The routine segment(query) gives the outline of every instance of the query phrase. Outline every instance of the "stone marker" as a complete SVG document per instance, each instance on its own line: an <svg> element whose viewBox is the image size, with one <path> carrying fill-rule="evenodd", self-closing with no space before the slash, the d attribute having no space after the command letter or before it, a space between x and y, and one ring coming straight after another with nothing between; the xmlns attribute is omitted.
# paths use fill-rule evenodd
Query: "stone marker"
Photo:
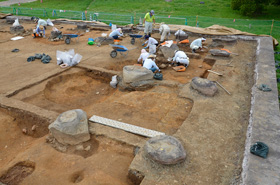
<svg viewBox="0 0 280 185"><path fill-rule="evenodd" d="M172 44L170 47L162 46L159 48L162 53L166 59L171 58L175 57L174 56L174 52L175 50L179 50L179 48L176 44Z"/></svg>
<svg viewBox="0 0 280 185"><path fill-rule="evenodd" d="M133 65L123 66L123 81L126 83L131 83L139 81L148 80L149 80L153 79L153 75L154 75L152 71L140 66Z"/></svg>
<svg viewBox="0 0 280 185"><path fill-rule="evenodd" d="M144 147L144 151L145 151L147 156L153 160L161 164L169 165L176 164L182 162L186 159L186 153L184 148L180 142L180 141L175 138L171 136L163 135L158 136L154 137L147 141Z"/></svg>
<svg viewBox="0 0 280 185"><path fill-rule="evenodd" d="M79 109L74 109L76 110L70 110L63 113L59 115L57 119L52 123L48 127L52 135L58 142L62 144L66 144L75 145L89 140L90 138L87 115L86 114L83 110Z"/></svg>
<svg viewBox="0 0 280 185"><path fill-rule="evenodd" d="M202 78L198 77L194 77L191 82L191 87L193 88L202 94L208 96L214 96L218 89L215 83L207 79Z"/></svg>
<svg viewBox="0 0 280 185"><path fill-rule="evenodd" d="M21 25L17 25L19 26L14 26L10 27L10 32L13 34L21 34L25 32L24 27Z"/></svg>
<svg viewBox="0 0 280 185"><path fill-rule="evenodd" d="M219 56L228 57L230 56L230 53L224 50L212 49L210 51L211 55L215 56Z"/></svg>

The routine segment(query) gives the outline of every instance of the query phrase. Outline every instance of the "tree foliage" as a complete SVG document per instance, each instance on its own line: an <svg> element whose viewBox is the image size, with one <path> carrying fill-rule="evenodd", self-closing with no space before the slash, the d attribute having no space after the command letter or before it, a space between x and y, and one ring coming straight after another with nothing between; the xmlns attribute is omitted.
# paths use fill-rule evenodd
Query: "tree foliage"
<svg viewBox="0 0 280 185"><path fill-rule="evenodd" d="M257 15L262 13L264 8L264 6L273 1L275 1L275 3L279 2L280 0L232 0L231 3L231 8L234 10L239 10L242 15L249 16Z"/></svg>

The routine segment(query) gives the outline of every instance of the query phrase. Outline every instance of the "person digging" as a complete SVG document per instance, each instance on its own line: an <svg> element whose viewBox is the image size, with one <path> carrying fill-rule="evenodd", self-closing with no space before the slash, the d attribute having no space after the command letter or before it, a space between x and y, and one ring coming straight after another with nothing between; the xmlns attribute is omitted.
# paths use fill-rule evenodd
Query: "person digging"
<svg viewBox="0 0 280 185"><path fill-rule="evenodd" d="M202 51L202 43L206 41L206 38L202 37L203 38L199 38L195 40L191 43L190 48L192 49L192 53L196 53L198 50Z"/></svg>
<svg viewBox="0 0 280 185"><path fill-rule="evenodd" d="M144 61L143 66L144 67L149 70L150 70L154 73L156 72L160 72L160 70L158 66L156 65L155 61L156 55L150 54L152 55L148 55L150 56Z"/></svg>
<svg viewBox="0 0 280 185"><path fill-rule="evenodd" d="M47 22L45 20L41 19L37 18L39 17L34 17L34 16L30 19L35 22L34 23L38 24L36 26L36 28L33 33L33 38L35 38L39 36L42 36L42 32L43 32L43 36L45 39L46 35L45 37L45 32L47 24Z"/></svg>
<svg viewBox="0 0 280 185"><path fill-rule="evenodd" d="M175 50L174 53L174 57L173 57L171 65L177 64L176 65L176 66L183 65L184 67L188 67L189 63L189 59L185 53L185 52L177 50Z"/></svg>

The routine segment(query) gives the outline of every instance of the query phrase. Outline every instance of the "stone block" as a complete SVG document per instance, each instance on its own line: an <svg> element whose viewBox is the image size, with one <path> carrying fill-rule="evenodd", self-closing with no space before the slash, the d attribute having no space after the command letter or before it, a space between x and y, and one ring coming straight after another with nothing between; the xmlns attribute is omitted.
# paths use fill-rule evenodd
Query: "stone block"
<svg viewBox="0 0 280 185"><path fill-rule="evenodd" d="M59 115L57 119L52 123L48 127L53 137L60 143L65 145L69 144L72 145L76 145L89 140L90 138L87 115L86 114L83 110L79 109L74 109L76 110L70 110L63 113Z"/></svg>
<svg viewBox="0 0 280 185"><path fill-rule="evenodd" d="M183 162L186 158L186 152L179 140L171 136L164 135L160 135L152 138L146 142L145 147L144 145L144 150L147 156L148 157L154 161L158 162L158 163L166 165L170 165L179 163Z"/></svg>
<svg viewBox="0 0 280 185"><path fill-rule="evenodd" d="M132 83L140 81L149 80L153 79L153 75L154 75L152 71L140 66L132 65L128 65L130 66L124 66L123 71L123 82L128 83Z"/></svg>
<svg viewBox="0 0 280 185"><path fill-rule="evenodd" d="M204 95L209 96L214 96L218 89L215 83L207 79L202 78L198 77L194 77L191 82L191 87L199 92Z"/></svg>
<svg viewBox="0 0 280 185"><path fill-rule="evenodd" d="M215 49L211 49L210 51L211 55L216 56L229 57L230 55L230 53L224 50Z"/></svg>

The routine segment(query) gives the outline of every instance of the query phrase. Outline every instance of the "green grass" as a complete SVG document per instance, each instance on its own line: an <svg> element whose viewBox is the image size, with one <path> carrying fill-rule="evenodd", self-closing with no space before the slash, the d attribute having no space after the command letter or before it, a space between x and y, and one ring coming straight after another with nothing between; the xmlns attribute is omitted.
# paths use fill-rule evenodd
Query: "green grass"
<svg viewBox="0 0 280 185"><path fill-rule="evenodd" d="M42 8L56 9L67 10L82 11L86 10L86 9L90 4L93 1L91 0L43 0L43 3L40 2L40 0L36 0L38 1L27 3L22 3L19 7L17 4L11 5L15 7L32 8Z"/></svg>

